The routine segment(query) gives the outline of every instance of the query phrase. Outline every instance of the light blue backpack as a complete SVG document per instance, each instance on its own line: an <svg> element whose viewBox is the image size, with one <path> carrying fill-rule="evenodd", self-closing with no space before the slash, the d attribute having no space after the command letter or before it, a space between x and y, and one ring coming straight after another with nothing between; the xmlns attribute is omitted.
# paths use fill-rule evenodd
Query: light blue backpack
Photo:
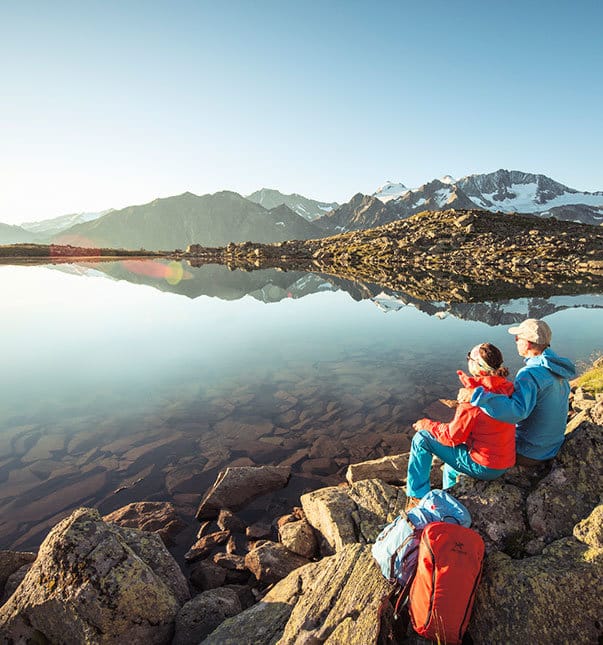
<svg viewBox="0 0 603 645"><path fill-rule="evenodd" d="M383 529L372 548L372 554L386 579L391 582L405 587L416 571L417 565L419 542L423 528L431 522L442 521L456 523L468 528L471 523L471 518L468 510L457 500L446 491L438 490L432 490L423 497L418 505L406 513L402 512L397 518Z"/></svg>

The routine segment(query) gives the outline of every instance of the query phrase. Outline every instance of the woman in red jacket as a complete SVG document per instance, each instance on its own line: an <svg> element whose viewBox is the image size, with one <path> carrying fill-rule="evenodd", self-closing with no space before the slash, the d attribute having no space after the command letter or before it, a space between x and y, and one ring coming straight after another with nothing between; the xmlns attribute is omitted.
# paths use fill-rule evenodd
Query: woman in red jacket
<svg viewBox="0 0 603 645"><path fill-rule="evenodd" d="M458 473L463 473L481 480L494 480L515 464L515 428L513 424L497 421L469 403L459 403L454 419L449 423L440 423L426 418L418 420L413 426L417 432L413 439L409 458L407 480L407 510L415 505L430 489L430 473L433 454L444 461L443 488L449 488L455 484ZM469 376L459 370L459 378L464 388L483 387L486 391L509 396L513 391L513 384L507 379L508 369L503 366L503 356L499 349L487 342L473 348L467 355Z"/></svg>

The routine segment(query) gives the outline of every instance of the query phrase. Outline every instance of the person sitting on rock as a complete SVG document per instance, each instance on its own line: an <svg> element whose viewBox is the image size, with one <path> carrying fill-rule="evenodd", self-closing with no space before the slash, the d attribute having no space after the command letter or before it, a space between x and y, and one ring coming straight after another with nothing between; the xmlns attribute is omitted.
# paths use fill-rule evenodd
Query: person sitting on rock
<svg viewBox="0 0 603 645"><path fill-rule="evenodd" d="M460 472L481 480L492 480L499 477L515 464L515 428L512 423L496 420L468 402L461 402L457 407L454 419L449 423L442 423L425 418L418 420L413 426L417 432L413 438L407 472L407 510L415 506L430 489L430 473L434 454L444 461L443 488L447 489L454 485ZM513 385L507 378L509 371L503 364L503 356L498 348L488 342L474 347L467 355L469 376L461 371L457 372L464 388L480 388L507 397L513 393Z"/></svg>
<svg viewBox="0 0 603 645"><path fill-rule="evenodd" d="M542 464L556 456L564 440L569 402L570 386L568 380L576 376L575 366L569 359L558 356L550 347L552 333L548 323L535 319L527 319L518 326L509 328L508 332L515 335L517 351L524 359L525 366L516 375L512 397L496 393L482 387L476 387L469 402L497 420L516 424L516 440L517 464L523 466L534 466Z"/></svg>

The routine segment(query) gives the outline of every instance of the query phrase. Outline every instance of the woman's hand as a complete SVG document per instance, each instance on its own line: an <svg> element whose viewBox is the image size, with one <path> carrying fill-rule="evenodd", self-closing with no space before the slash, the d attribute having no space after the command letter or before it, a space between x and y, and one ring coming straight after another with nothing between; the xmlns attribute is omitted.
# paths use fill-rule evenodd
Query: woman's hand
<svg viewBox="0 0 603 645"><path fill-rule="evenodd" d="M457 401L460 403L470 403L474 390L474 388L468 388L464 387L459 389L457 396Z"/></svg>
<svg viewBox="0 0 603 645"><path fill-rule="evenodd" d="M429 429L426 426L425 421L429 420L424 418L416 421L412 426L415 431L425 430Z"/></svg>

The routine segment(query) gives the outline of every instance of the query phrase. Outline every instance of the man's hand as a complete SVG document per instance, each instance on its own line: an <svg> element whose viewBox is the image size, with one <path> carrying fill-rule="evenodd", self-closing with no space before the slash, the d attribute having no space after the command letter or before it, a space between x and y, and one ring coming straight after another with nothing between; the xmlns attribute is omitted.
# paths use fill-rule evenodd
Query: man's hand
<svg viewBox="0 0 603 645"><path fill-rule="evenodd" d="M475 388L460 388L457 395L457 401L460 403L469 403L472 397Z"/></svg>

